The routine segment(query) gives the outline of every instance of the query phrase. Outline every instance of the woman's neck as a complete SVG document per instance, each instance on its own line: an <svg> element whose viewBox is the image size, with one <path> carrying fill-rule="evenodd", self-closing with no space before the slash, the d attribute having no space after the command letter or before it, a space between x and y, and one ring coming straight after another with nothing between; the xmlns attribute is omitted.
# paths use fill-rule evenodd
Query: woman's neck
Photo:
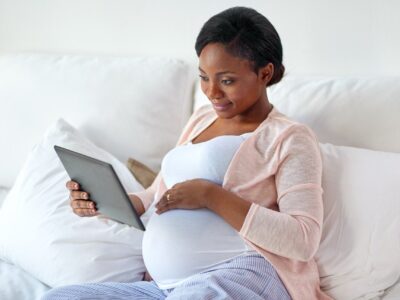
<svg viewBox="0 0 400 300"><path fill-rule="evenodd" d="M271 103L266 99L264 99L259 101L252 106L247 110L244 112L236 116L229 120L231 122L244 125L247 124L260 124L267 118L273 107Z"/></svg>

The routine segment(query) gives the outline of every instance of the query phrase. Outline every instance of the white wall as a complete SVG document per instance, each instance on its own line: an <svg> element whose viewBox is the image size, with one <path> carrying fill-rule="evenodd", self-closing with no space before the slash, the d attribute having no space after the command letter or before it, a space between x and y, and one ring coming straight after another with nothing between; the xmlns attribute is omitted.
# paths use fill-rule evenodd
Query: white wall
<svg viewBox="0 0 400 300"><path fill-rule="evenodd" d="M288 72L294 74L345 75L400 75L400 24L400 0L338 0L334 1L322 0L259 0L247 1L213 0L191 1L187 0L149 1L127 0L0 0L0 53L19 51L42 51L62 53L79 53L125 55L162 55L180 57L196 65L197 61L194 49L195 38L203 23L214 14L231 6L240 5L253 7L268 17L276 27L282 38L284 49L284 60Z"/></svg>

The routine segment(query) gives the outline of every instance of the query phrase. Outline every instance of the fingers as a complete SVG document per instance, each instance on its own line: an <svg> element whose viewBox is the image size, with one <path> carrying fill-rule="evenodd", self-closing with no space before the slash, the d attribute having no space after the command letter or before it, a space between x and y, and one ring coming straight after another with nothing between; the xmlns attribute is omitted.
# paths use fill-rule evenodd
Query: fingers
<svg viewBox="0 0 400 300"><path fill-rule="evenodd" d="M94 209L88 209L78 208L73 210L75 214L76 214L81 217L90 217L99 215L99 213Z"/></svg>
<svg viewBox="0 0 400 300"><path fill-rule="evenodd" d="M173 204L168 204L167 202L167 204L160 206L156 206L157 210L156 211L157 214L161 214L169 210L176 208Z"/></svg>
<svg viewBox="0 0 400 300"><path fill-rule="evenodd" d="M174 200L174 196L171 192L171 190L170 190L166 192L155 206L157 210L156 211L157 214L160 214L169 210L176 208L176 201Z"/></svg>
<svg viewBox="0 0 400 300"><path fill-rule="evenodd" d="M94 216L99 214L96 208L96 204L92 201L82 200L74 200L71 202L71 206L73 210L73 212L79 216L83 217L88 216Z"/></svg>
<svg viewBox="0 0 400 300"><path fill-rule="evenodd" d="M79 190L79 183L72 181L67 181L66 184L67 189L72 190Z"/></svg>
<svg viewBox="0 0 400 300"><path fill-rule="evenodd" d="M83 191L71 191L70 194L70 198L73 200L77 200L81 199L88 200L89 198L89 194L87 192Z"/></svg>
<svg viewBox="0 0 400 300"><path fill-rule="evenodd" d="M89 193L79 190L80 186L77 182L71 181L67 181L66 186L70 193L70 205L74 213L82 217L94 216L99 215L98 211L97 211L95 202L89 200Z"/></svg>
<svg viewBox="0 0 400 300"><path fill-rule="evenodd" d="M171 196L172 195L168 194L168 190L161 198L155 206L158 209L162 209L160 208L167 207L170 201L171 203L172 201Z"/></svg>
<svg viewBox="0 0 400 300"><path fill-rule="evenodd" d="M93 201L79 200L73 200L71 203L71 207L74 209L82 209L80 208L89 209L96 209L96 206L94 202Z"/></svg>

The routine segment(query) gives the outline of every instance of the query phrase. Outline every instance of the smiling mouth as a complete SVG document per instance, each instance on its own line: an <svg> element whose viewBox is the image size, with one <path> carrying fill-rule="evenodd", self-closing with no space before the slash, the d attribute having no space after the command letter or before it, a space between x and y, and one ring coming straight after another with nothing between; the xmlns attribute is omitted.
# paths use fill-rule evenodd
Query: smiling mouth
<svg viewBox="0 0 400 300"><path fill-rule="evenodd" d="M228 109L229 109L232 104L232 102L227 102L229 103L212 103L213 107L217 110L220 111L224 111Z"/></svg>

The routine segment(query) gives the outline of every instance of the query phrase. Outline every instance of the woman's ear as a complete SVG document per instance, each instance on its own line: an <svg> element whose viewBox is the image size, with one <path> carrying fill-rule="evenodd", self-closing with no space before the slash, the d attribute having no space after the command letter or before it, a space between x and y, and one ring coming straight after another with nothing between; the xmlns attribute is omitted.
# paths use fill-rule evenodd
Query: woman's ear
<svg viewBox="0 0 400 300"><path fill-rule="evenodd" d="M259 69L259 77L262 82L265 86L270 82L273 76L274 72L274 66L272 63L268 63L267 65Z"/></svg>

